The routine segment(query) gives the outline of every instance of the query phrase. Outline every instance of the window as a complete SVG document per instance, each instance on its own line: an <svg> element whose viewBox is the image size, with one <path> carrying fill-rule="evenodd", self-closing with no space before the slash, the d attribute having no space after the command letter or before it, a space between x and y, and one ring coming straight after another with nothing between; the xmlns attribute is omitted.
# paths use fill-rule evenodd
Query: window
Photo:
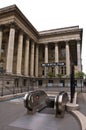
<svg viewBox="0 0 86 130"><path fill-rule="evenodd" d="M27 80L25 78L23 81L23 85L26 86Z"/></svg>
<svg viewBox="0 0 86 130"><path fill-rule="evenodd" d="M61 69L61 74L64 74L64 71L62 66Z"/></svg>
<svg viewBox="0 0 86 130"><path fill-rule="evenodd" d="M61 56L65 58L66 54L66 52L64 48L62 49L61 50Z"/></svg>
<svg viewBox="0 0 86 130"><path fill-rule="evenodd" d="M42 58L44 58L44 50L42 53Z"/></svg>
<svg viewBox="0 0 86 130"><path fill-rule="evenodd" d="M44 70L42 70L42 75L44 75Z"/></svg>
<svg viewBox="0 0 86 130"><path fill-rule="evenodd" d="M62 87L65 87L65 81L64 80L60 80L60 83Z"/></svg>
<svg viewBox="0 0 86 130"><path fill-rule="evenodd" d="M54 73L54 68L52 66L52 73Z"/></svg>
<svg viewBox="0 0 86 130"><path fill-rule="evenodd" d="M66 57L66 51L64 46L61 46L61 50L60 51L61 57L62 59Z"/></svg>
<svg viewBox="0 0 86 130"><path fill-rule="evenodd" d="M53 80L48 80L48 83L53 83Z"/></svg>
<svg viewBox="0 0 86 130"><path fill-rule="evenodd" d="M42 80L38 80L38 85L41 86L42 86Z"/></svg>

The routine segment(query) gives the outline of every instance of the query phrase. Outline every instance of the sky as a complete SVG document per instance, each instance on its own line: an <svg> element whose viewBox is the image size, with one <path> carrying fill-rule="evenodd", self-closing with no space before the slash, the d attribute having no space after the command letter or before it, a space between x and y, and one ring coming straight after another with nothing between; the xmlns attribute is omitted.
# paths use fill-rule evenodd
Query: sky
<svg viewBox="0 0 86 130"><path fill-rule="evenodd" d="M79 28L83 28L83 32L82 47L82 54L81 56L82 58L83 72L86 73L86 36L85 38L86 34L86 6L85 2L86 0L0 0L0 8L2 8L11 5L16 4L21 11L27 18L31 23L38 31L42 31L45 30L61 28L66 27L79 25Z"/></svg>

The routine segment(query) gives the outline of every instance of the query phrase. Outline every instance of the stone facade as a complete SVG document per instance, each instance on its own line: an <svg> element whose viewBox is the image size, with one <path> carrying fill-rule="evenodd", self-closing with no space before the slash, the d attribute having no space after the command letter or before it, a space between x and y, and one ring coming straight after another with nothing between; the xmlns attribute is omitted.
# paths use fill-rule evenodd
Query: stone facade
<svg viewBox="0 0 86 130"><path fill-rule="evenodd" d="M38 32L25 16L22 13L17 7L16 5L15 5L0 9L0 50L2 49L3 53L0 51L0 55L4 62L3 67L5 69L5 73L9 75L21 76L30 78L33 77L35 78L48 76L48 73L54 73L56 77L58 74L62 74L68 77L70 76L70 73L71 63L74 63L75 69L77 71L82 71L81 57L82 39L82 35L83 29L79 28L79 26L68 27L66 28L56 29ZM59 66L46 68L47 67L41 67L42 62L43 63L51 63L54 62L64 62L64 66L57 67Z"/></svg>

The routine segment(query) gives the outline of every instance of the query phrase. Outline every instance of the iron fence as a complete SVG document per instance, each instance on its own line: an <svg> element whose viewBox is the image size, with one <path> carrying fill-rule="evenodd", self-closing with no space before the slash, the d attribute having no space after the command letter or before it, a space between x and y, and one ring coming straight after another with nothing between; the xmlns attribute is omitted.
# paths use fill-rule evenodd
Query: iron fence
<svg viewBox="0 0 86 130"><path fill-rule="evenodd" d="M22 86L17 88L13 86L14 87L3 86L1 87L0 88L0 96L10 95L11 94L16 94L25 92L29 91L29 90L28 86L23 86L22 88Z"/></svg>
<svg viewBox="0 0 86 130"><path fill-rule="evenodd" d="M0 96L3 96L11 94L16 94L20 93L27 92L38 89L42 89L46 91L53 91L58 92L63 91L70 92L70 84L69 83L65 85L64 85L60 83L58 84L54 83L56 84L52 83L47 83L46 85L46 83L41 86L33 84L32 84L25 86L22 84L18 86L12 85L14 86L9 86L8 84L8 86L4 84L4 83L3 79L0 86ZM86 85L81 83L79 83L79 84L75 86L75 91L77 92L81 92L86 93Z"/></svg>

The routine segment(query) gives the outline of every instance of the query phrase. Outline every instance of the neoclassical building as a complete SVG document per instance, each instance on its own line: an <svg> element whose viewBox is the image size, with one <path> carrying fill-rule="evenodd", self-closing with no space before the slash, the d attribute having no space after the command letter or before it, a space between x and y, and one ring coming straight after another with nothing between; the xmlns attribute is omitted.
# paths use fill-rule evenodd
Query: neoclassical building
<svg viewBox="0 0 86 130"><path fill-rule="evenodd" d="M65 28L55 29L43 31L38 32L35 28L23 14L18 8L15 4L11 6L0 9L0 58L4 61L3 66L4 69L6 74L9 75L21 76L29 78L33 77L34 78L39 78L43 77L48 76L49 73L54 73L57 78L59 74L67 75L65 76L70 76L71 63L75 63L74 64L75 71L82 71L81 55L82 43L82 35L83 29L78 26L67 27ZM58 66L42 67L43 62L44 63L57 63L59 62L63 62L65 66Z"/></svg>

